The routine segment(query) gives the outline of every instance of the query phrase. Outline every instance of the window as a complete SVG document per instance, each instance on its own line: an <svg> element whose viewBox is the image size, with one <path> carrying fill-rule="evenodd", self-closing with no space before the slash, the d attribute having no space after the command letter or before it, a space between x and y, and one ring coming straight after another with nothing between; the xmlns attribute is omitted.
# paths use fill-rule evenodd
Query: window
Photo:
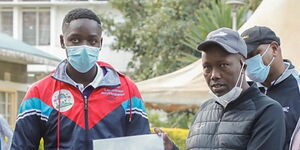
<svg viewBox="0 0 300 150"><path fill-rule="evenodd" d="M13 13L11 8L0 8L0 32L3 33L7 34L11 36L13 35Z"/></svg>
<svg viewBox="0 0 300 150"><path fill-rule="evenodd" d="M13 110L13 105L14 101L13 96L14 98L14 92L6 92L0 91L0 114L4 116L3 117L12 125L14 121L15 123L15 118L16 114L15 113L14 114L15 110Z"/></svg>
<svg viewBox="0 0 300 150"><path fill-rule="evenodd" d="M18 110L17 110L19 105L25 94L25 92L21 92L19 91L17 92L13 90L12 91L8 91L3 89L0 89L0 113L8 122L11 126L15 125L15 123L17 115Z"/></svg>
<svg viewBox="0 0 300 150"><path fill-rule="evenodd" d="M19 0L22 1L51 1L49 0Z"/></svg>
<svg viewBox="0 0 300 150"><path fill-rule="evenodd" d="M54 0L57 1L90 1L88 0Z"/></svg>
<svg viewBox="0 0 300 150"><path fill-rule="evenodd" d="M50 45L50 9L48 8L36 8L34 9L24 9L23 14L23 41L29 44L34 45Z"/></svg>

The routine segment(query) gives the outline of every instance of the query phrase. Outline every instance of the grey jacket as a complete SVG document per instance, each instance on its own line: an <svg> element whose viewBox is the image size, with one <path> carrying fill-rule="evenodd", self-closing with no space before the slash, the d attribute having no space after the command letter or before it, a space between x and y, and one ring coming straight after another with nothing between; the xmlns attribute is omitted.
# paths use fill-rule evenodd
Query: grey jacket
<svg viewBox="0 0 300 150"><path fill-rule="evenodd" d="M4 117L1 114L0 116L0 150L9 150L11 145L13 133L11 129L10 129L8 124ZM7 137L8 141L9 142L4 142L5 137Z"/></svg>
<svg viewBox="0 0 300 150"><path fill-rule="evenodd" d="M285 139L285 130L284 115L280 104L260 92L255 85L253 85L241 94L237 99L226 104L223 102L219 102L212 99L205 102L200 108L190 129L186 145L188 150L262 150L282 150Z"/></svg>
<svg viewBox="0 0 300 150"><path fill-rule="evenodd" d="M290 147L289 149L292 150L292 147L295 142L294 139L295 141L295 137L298 132L300 132L300 117L297 124L297 125L291 138ZM298 149L300 150L300 146Z"/></svg>

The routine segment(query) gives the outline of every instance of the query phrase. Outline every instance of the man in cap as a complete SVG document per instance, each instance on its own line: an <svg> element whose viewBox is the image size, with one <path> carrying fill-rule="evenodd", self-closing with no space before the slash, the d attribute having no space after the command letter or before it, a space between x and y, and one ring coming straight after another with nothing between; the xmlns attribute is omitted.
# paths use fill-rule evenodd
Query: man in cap
<svg viewBox="0 0 300 150"><path fill-rule="evenodd" d="M203 52L202 59L203 74L208 85L214 97L201 105L199 110L196 115L190 129L186 144L186 148L189 150L201 149L202 150L216 149L223 150L227 149L244 150L282 150L285 137L285 131L284 116L280 104L270 98L259 91L255 84L249 85L246 81L244 72L246 68L245 61L247 54L246 44L236 31L226 28L222 28L213 31L208 35L206 40L197 47ZM165 144L170 144L165 140Z"/></svg>
<svg viewBox="0 0 300 150"><path fill-rule="evenodd" d="M291 62L282 58L282 54L280 44L280 39L276 35L270 28L262 26L256 26L244 31L241 35L245 41L247 45L247 52L248 56L246 62L247 66L246 73L250 79L254 81L258 86L260 90L268 96L280 103L284 112L285 116L286 130L286 138L284 148L284 150L288 150L289 148L291 137L296 126L298 119L300 115L300 92L299 84L300 86L299 74Z"/></svg>

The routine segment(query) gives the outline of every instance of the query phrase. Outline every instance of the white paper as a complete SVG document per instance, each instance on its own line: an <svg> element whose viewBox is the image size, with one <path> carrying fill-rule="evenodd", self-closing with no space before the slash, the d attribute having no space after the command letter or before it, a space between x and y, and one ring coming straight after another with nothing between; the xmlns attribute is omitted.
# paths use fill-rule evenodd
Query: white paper
<svg viewBox="0 0 300 150"><path fill-rule="evenodd" d="M95 140L93 142L94 150L164 150L163 139L156 134L149 134L145 135L131 136L116 138L105 139Z"/></svg>

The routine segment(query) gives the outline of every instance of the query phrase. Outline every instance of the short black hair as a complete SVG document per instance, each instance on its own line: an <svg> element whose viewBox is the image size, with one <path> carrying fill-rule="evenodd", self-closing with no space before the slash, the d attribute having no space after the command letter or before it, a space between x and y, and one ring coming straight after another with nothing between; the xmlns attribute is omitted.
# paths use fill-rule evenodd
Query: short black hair
<svg viewBox="0 0 300 150"><path fill-rule="evenodd" d="M101 22L99 18L92 10L84 8L76 8L68 12L65 16L63 20L62 27L62 29L63 33L66 27L66 25L67 25L72 21L78 19L90 19L95 21L99 24L100 30L100 31L102 30L101 27Z"/></svg>

